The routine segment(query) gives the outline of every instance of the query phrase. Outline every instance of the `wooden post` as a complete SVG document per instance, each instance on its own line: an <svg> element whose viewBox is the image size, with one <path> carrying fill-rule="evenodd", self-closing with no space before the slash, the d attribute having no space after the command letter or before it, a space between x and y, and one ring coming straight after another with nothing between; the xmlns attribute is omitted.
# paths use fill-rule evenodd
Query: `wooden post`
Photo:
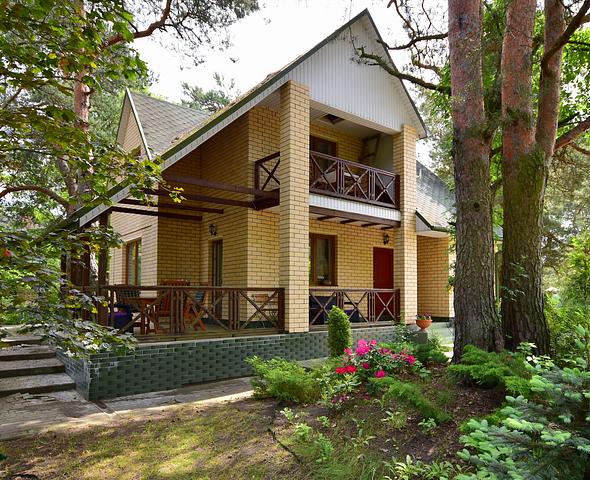
<svg viewBox="0 0 590 480"><path fill-rule="evenodd" d="M97 285L97 295L102 296L106 294L105 288L107 281L108 255L108 248L101 248L98 258ZM107 325L108 321L108 314L109 308L103 304L103 300L98 303L98 323L101 325ZM99 216L99 225L101 229L108 227L109 214L106 212Z"/></svg>

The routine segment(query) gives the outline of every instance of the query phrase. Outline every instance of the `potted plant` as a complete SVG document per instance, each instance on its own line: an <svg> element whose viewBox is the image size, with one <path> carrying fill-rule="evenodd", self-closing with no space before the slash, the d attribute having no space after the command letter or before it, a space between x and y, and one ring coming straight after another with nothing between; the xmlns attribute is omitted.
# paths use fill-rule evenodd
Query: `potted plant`
<svg viewBox="0 0 590 480"><path fill-rule="evenodd" d="M432 318L430 314L418 314L416 318L416 325L422 330L420 331L424 331L428 328L429 328L432 323Z"/></svg>

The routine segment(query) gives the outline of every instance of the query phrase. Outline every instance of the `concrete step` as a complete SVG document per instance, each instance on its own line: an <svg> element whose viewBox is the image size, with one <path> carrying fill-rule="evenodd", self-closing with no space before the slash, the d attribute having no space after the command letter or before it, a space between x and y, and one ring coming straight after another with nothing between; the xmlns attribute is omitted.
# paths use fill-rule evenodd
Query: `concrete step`
<svg viewBox="0 0 590 480"><path fill-rule="evenodd" d="M0 362L7 361L29 360L55 358L55 352L50 347L44 346L34 346L17 346L0 349Z"/></svg>
<svg viewBox="0 0 590 480"><path fill-rule="evenodd" d="M74 389L75 385L74 381L65 373L53 373L55 374L39 375L23 376L4 378L0 378L0 397L2 397L18 393L27 393L31 394L53 392Z"/></svg>
<svg viewBox="0 0 590 480"><path fill-rule="evenodd" d="M0 378L4 378L22 376L47 374L56 373L61 373L65 371L64 364L56 358L48 358L46 359L21 360L9 361L0 361Z"/></svg>
<svg viewBox="0 0 590 480"><path fill-rule="evenodd" d="M9 346L26 345L36 345L41 344L42 338L38 336L34 335L9 335L9 336L2 338L1 342Z"/></svg>

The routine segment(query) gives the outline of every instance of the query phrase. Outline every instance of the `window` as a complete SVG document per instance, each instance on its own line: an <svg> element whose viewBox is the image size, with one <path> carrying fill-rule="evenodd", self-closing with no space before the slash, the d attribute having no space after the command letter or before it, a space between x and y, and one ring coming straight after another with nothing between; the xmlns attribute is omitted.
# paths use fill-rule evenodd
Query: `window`
<svg viewBox="0 0 590 480"><path fill-rule="evenodd" d="M317 286L334 286L337 284L336 279L336 237L316 234L310 235L310 284Z"/></svg>
<svg viewBox="0 0 590 480"><path fill-rule="evenodd" d="M140 285L141 281L141 240L134 240L136 241L128 242L125 246L126 270L126 284L133 285Z"/></svg>
<svg viewBox="0 0 590 480"><path fill-rule="evenodd" d="M310 150L313 151L333 156L337 156L337 144L334 142L319 138L318 137L310 136Z"/></svg>

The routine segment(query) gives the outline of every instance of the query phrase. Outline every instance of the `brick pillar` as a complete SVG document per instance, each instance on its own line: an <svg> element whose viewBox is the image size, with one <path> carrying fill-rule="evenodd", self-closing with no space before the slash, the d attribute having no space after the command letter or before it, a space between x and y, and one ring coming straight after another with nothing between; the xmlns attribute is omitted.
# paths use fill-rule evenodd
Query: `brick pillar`
<svg viewBox="0 0 590 480"><path fill-rule="evenodd" d="M285 289L285 329L289 332L304 332L309 330L309 280L308 265L309 257L309 124L310 112L308 88L300 84L290 81L281 88L280 113L280 174L279 240L280 246L279 275L279 285Z"/></svg>
<svg viewBox="0 0 590 480"><path fill-rule="evenodd" d="M417 312L417 242L415 213L416 209L416 150L417 132L412 126L404 125L401 132L393 136L393 171L400 176L401 227L395 231L394 252L394 287L400 289L401 299L401 307L402 320L406 323L414 323Z"/></svg>

